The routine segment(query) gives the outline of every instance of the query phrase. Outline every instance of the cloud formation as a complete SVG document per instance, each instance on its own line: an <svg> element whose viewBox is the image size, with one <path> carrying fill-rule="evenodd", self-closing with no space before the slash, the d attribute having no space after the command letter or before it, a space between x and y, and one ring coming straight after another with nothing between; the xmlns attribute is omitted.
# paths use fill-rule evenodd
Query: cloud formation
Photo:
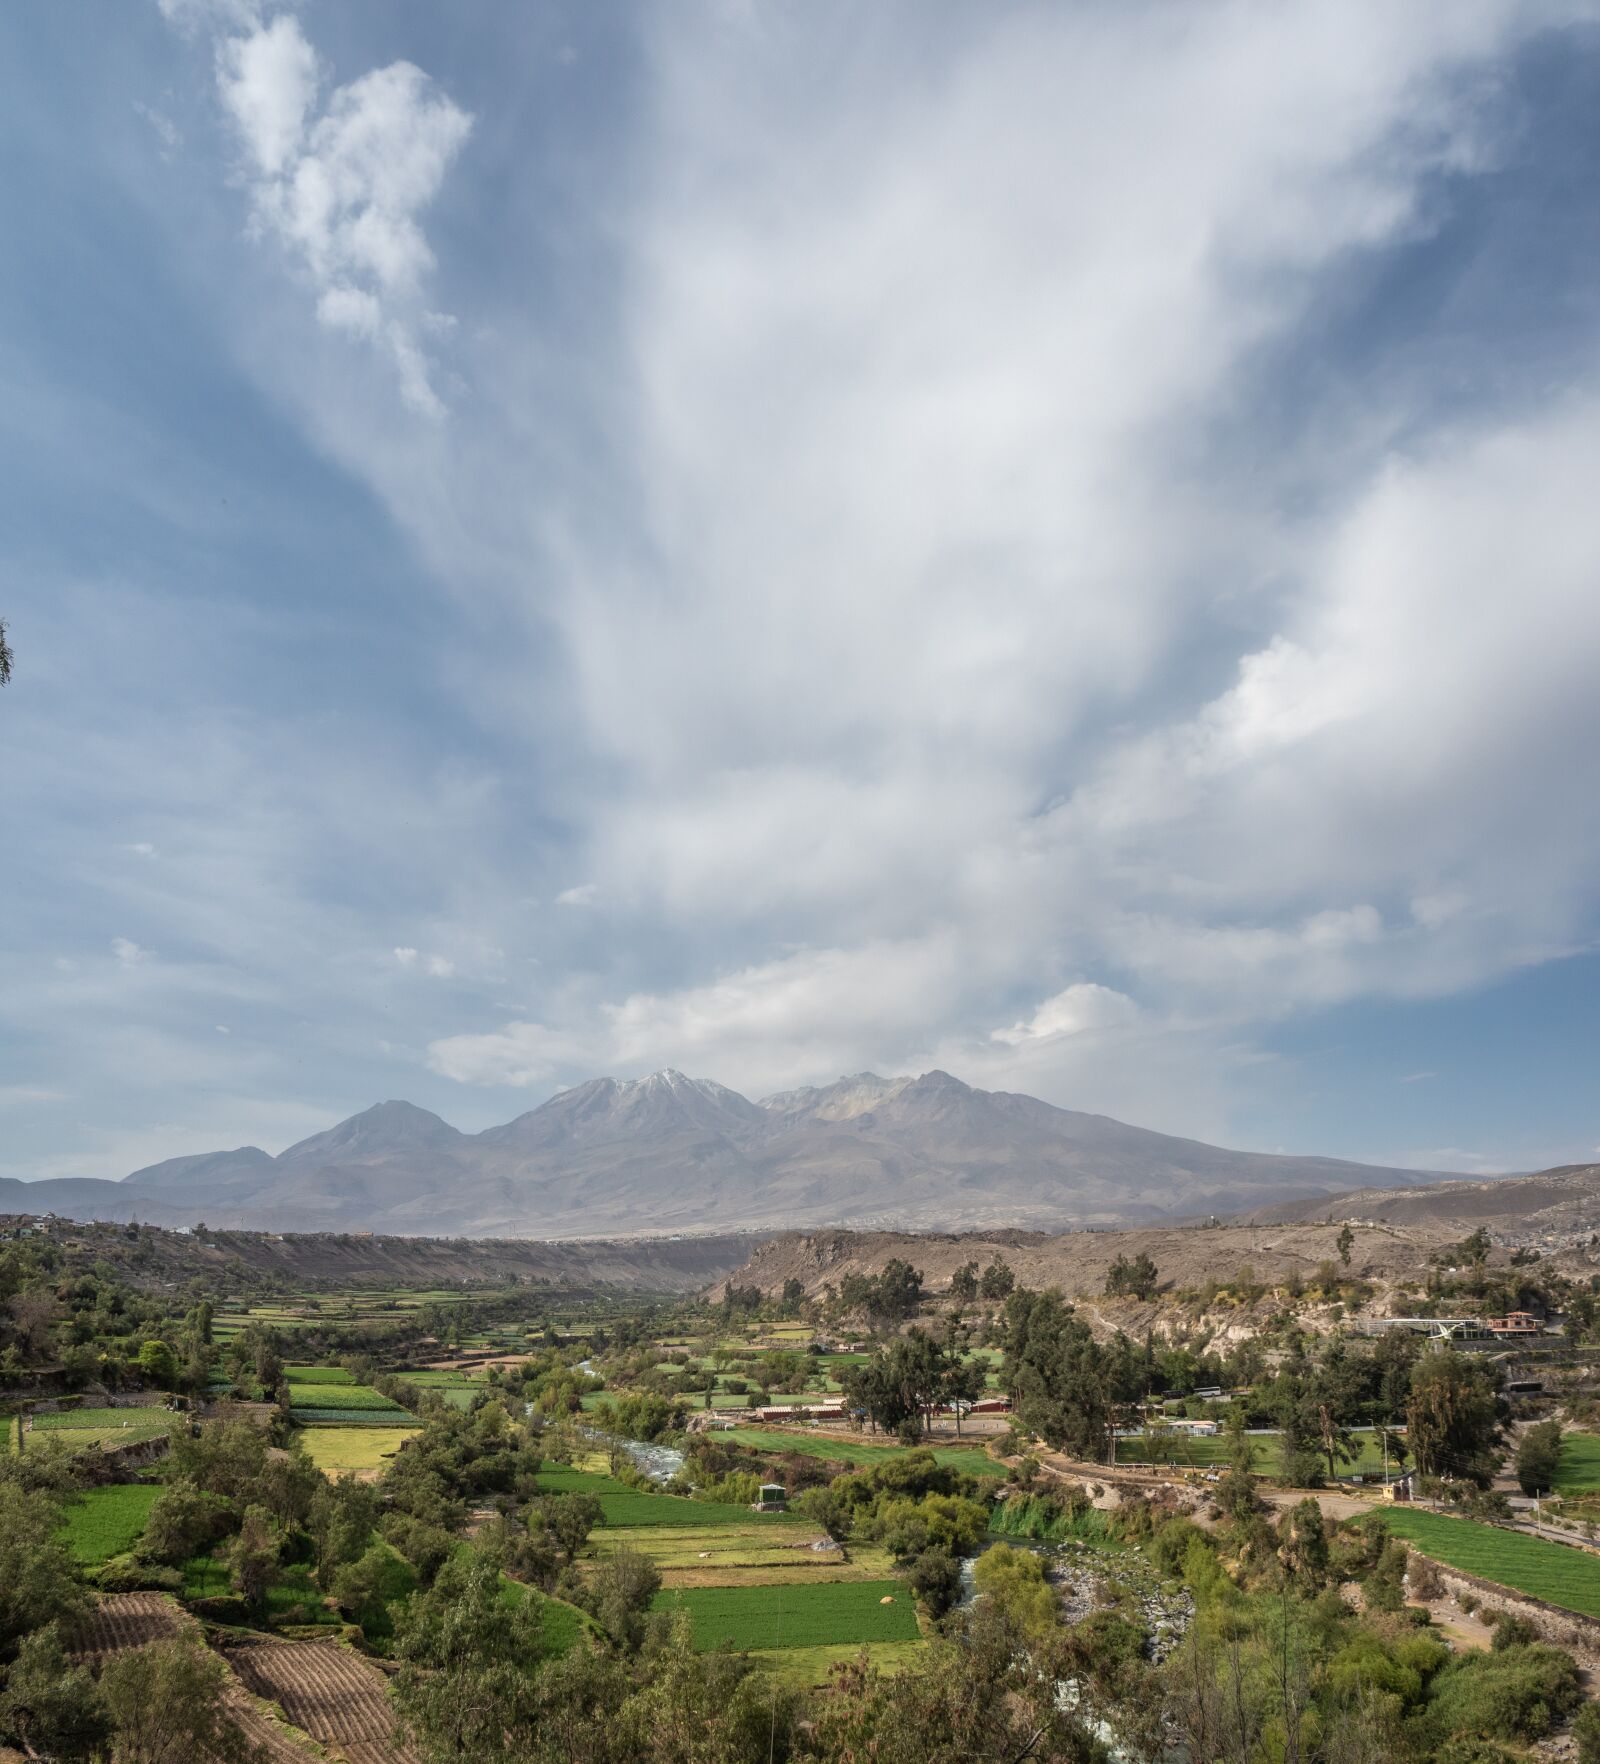
<svg viewBox="0 0 1600 1764"><path fill-rule="evenodd" d="M143 210L188 312L214 314L232 453L173 467L213 385L185 383L155 440L88 403L56 421L106 449L95 478L142 560L152 530L174 536L143 582L75 561L32 615L60 708L7 691L40 762L19 824L39 831L26 961L1 1006L87 1072L125 1074L127 1119L220 1118L211 1098L319 1095L326 1115L393 1093L496 1119L512 1090L670 1064L760 1092L856 1070L929 1067L1212 1138L1281 1143L1297 1026L1455 997L1561 965L1600 943L1595 817L1600 548L1588 509L1600 456L1597 276L1549 83L1595 54L1591 0L1099 6L682 7L572 32L580 80L515 9L458 34L441 17L165 0L164 48L205 74L206 104L113 87L165 195ZM1445 1117L1457 1056L1427 1045L1384 1050L1388 1121L1327 1101L1344 1152L1429 1163L1471 1130ZM198 620L163 576L222 583ZM175 148L129 116L159 97ZM106 959L114 932L160 960ZM1486 1126L1483 1158L1528 1161Z"/></svg>
<svg viewBox="0 0 1600 1764"><path fill-rule="evenodd" d="M317 317L323 325L377 345L391 356L407 405L423 415L443 414L420 334L447 322L424 305L424 283L435 261L419 223L471 129L471 118L410 62L398 61L334 88L319 102L328 78L296 15L283 13L222 38L217 47L217 92L246 152L256 227L285 247L315 290Z"/></svg>

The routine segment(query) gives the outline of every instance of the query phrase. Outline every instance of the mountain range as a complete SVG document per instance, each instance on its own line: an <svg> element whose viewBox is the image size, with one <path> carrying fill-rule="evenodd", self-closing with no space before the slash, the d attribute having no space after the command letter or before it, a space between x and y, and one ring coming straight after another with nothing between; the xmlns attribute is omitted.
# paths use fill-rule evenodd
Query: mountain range
<svg viewBox="0 0 1600 1764"><path fill-rule="evenodd" d="M866 1073L753 1101L718 1084L666 1070L638 1080L597 1079L566 1090L506 1124L470 1136L407 1101L383 1102L273 1156L254 1146L169 1159L117 1180L0 1181L0 1209L90 1219L286 1231L350 1231L478 1237L588 1237L835 1225L953 1231L974 1226L1055 1229L1226 1213L1360 1188L1412 1187L1447 1176L1329 1159L1231 1151L1055 1106L1021 1094L978 1090L941 1071L890 1080Z"/></svg>

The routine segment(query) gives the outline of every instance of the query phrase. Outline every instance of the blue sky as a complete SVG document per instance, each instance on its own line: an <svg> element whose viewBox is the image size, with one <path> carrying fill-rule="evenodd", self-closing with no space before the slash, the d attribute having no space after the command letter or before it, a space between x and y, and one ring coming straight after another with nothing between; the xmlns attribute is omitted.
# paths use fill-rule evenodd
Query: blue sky
<svg viewBox="0 0 1600 1764"><path fill-rule="evenodd" d="M0 702L0 1175L118 1175L161 1156L253 1141L273 1150L377 1099L402 1095L478 1128L588 1076L676 1066L757 1094L860 1069L928 1069L1229 1144L1473 1170L1600 1156L1600 521L1600 7L1593 2L1249 5L526 6L153 0L108 10L14 9L1 16L0 597L18 667Z"/></svg>

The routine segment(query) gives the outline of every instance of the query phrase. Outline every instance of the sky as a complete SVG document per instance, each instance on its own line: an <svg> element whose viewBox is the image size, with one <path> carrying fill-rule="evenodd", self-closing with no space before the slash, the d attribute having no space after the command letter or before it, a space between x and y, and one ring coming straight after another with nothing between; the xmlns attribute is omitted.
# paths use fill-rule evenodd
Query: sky
<svg viewBox="0 0 1600 1764"><path fill-rule="evenodd" d="M381 1099L402 1096L476 1130L588 1077L675 1067L755 1095L853 1072L930 1070L1229 1145L1488 1173L1600 1156L1600 0L844 4L137 0L0 10L0 602L16 661L0 710L0 1176L116 1176L163 1157L253 1142L272 1151Z"/></svg>

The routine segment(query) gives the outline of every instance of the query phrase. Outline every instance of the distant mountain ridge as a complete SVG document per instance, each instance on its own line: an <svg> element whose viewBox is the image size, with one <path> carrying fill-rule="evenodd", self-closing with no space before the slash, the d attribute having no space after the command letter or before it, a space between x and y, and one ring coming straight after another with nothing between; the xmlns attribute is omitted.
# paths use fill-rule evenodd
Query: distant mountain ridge
<svg viewBox="0 0 1600 1764"><path fill-rule="evenodd" d="M1232 1151L1056 1106L1022 1094L979 1090L942 1071L889 1079L867 1072L753 1101L721 1085L667 1069L637 1080L595 1079L564 1091L504 1125L469 1135L407 1101L385 1101L273 1156L254 1146L172 1159L135 1171L120 1182L79 1179L0 1183L0 1208L90 1218L285 1231L358 1231L475 1237L555 1237L836 1226L954 1230L980 1226L1055 1229L1241 1211L1358 1189L1416 1187L1450 1175L1368 1166L1338 1160Z"/></svg>

